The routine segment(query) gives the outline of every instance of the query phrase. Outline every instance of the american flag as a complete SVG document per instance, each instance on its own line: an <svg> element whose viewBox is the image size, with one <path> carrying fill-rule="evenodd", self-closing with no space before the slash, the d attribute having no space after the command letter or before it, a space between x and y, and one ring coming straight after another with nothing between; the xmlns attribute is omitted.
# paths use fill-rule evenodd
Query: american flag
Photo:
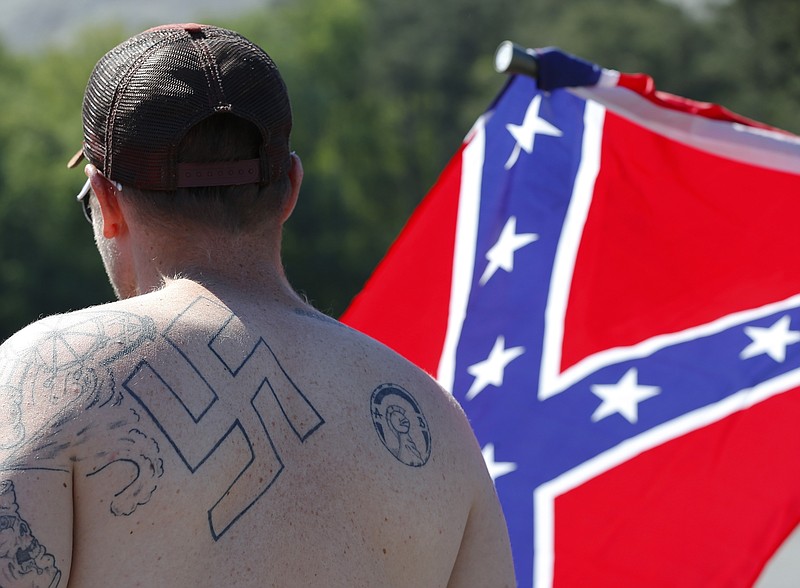
<svg viewBox="0 0 800 588"><path fill-rule="evenodd" d="M345 322L381 340L436 377L460 401L474 429L506 514L519 586L749 586L800 519L800 145L799 137L742 118L721 108L658 92L649 77L605 70L552 49L539 53L539 79L514 75L472 130L368 283L342 317Z"/></svg>

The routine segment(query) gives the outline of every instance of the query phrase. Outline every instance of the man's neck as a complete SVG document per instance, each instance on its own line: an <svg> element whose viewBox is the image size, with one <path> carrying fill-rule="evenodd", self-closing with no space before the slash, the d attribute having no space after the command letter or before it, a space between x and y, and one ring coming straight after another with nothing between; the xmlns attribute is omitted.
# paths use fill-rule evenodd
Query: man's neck
<svg viewBox="0 0 800 588"><path fill-rule="evenodd" d="M212 291L224 291L231 294L247 295L251 293L262 296L267 293L277 298L296 298L284 274L280 258L280 246L276 239L258 238L254 236L234 238L227 237L211 238L204 236L190 236L184 239L174 238L136 248L135 272L138 292L143 293L162 288L169 282L179 279L186 279L201 285Z"/></svg>

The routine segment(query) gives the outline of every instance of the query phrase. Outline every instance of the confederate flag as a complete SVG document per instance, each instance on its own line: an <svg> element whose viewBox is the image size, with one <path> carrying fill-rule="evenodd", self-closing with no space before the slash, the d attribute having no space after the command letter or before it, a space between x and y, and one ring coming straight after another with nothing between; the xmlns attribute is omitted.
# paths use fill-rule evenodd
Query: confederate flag
<svg viewBox="0 0 800 588"><path fill-rule="evenodd" d="M745 119L720 108L655 91L650 77L608 71L553 50L538 51L539 79L515 75L474 128L342 320L380 340L435 376L462 403L480 443L508 522L520 586L749 586L800 519L800 138Z"/></svg>

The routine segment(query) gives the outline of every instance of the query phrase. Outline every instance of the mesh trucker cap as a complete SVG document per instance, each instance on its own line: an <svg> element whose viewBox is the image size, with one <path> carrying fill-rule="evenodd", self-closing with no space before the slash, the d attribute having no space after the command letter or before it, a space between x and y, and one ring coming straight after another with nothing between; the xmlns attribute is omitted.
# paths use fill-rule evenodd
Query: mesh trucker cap
<svg viewBox="0 0 800 588"><path fill-rule="evenodd" d="M286 88L275 64L263 50L237 33L221 28L191 23L160 26L134 36L108 52L95 66L85 92L83 106L84 146L68 163L73 168L85 157L111 180L140 189L170 191L182 187L233 185L252 183L268 184L283 176L290 166L289 137L292 123L291 110ZM230 113L253 123L261 133L262 141L257 160L178 163L178 147L186 132L197 123L216 113Z"/></svg>

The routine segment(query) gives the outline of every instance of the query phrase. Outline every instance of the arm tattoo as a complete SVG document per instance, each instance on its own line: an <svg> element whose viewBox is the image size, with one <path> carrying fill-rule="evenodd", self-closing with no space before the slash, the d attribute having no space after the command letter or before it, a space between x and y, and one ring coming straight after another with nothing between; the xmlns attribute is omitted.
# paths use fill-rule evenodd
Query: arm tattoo
<svg viewBox="0 0 800 588"><path fill-rule="evenodd" d="M0 585L4 588L55 588L59 584L61 573L56 566L53 556L47 552L46 548L38 542L30 527L20 514L13 482L9 480L0 482Z"/></svg>
<svg viewBox="0 0 800 588"><path fill-rule="evenodd" d="M376 432L384 445L395 458L404 464L414 467L423 466L428 461L431 451L431 436L427 421L421 411L417 402L409 392L395 384L382 384L373 391L371 398L371 413Z"/></svg>

